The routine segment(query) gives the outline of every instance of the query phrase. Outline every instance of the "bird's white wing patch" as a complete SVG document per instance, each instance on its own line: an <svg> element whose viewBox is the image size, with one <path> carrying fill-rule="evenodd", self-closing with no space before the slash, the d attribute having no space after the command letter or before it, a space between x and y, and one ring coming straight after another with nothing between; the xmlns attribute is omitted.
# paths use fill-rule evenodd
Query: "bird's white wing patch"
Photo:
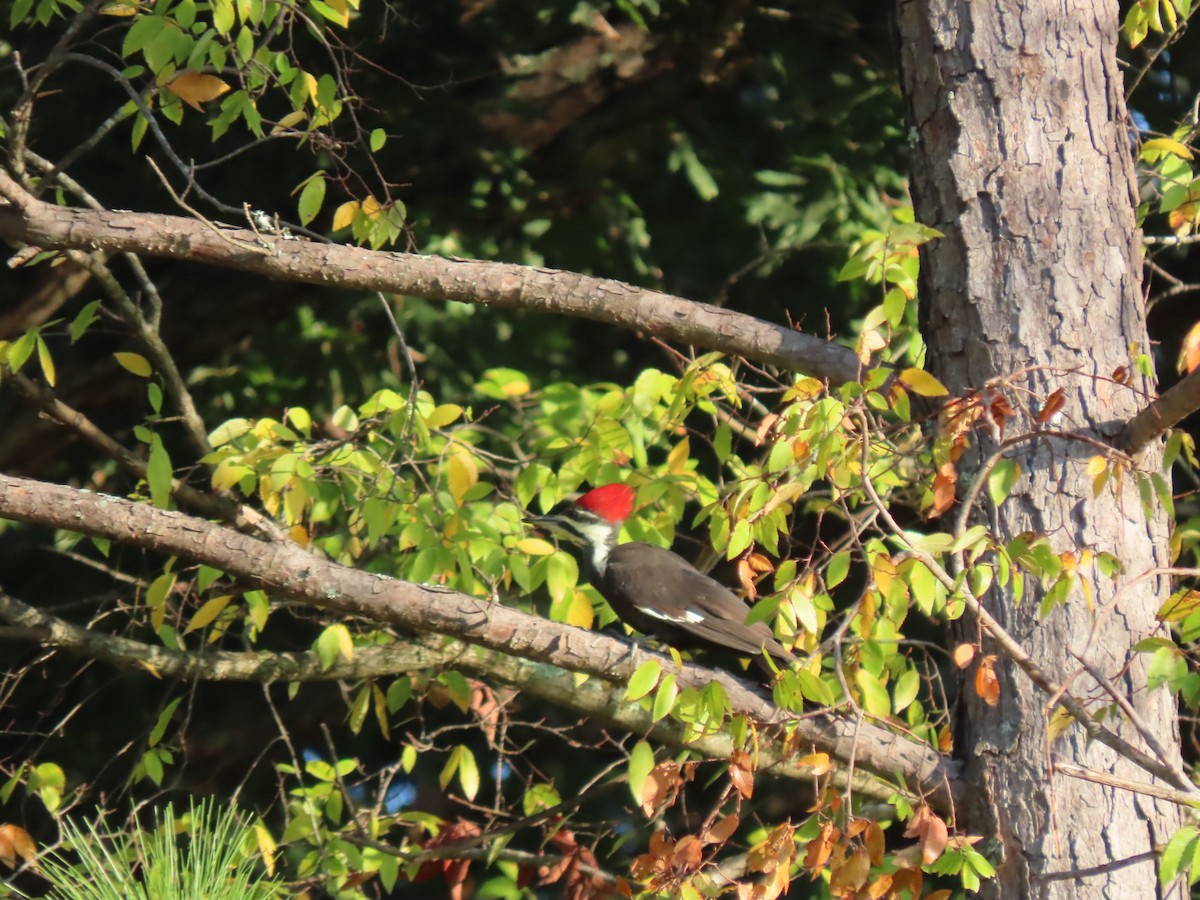
<svg viewBox="0 0 1200 900"><path fill-rule="evenodd" d="M637 608L641 613L665 622L695 624L703 621L706 617L702 614L693 610L685 610L683 614L675 616L669 615L657 609L639 606Z"/></svg>

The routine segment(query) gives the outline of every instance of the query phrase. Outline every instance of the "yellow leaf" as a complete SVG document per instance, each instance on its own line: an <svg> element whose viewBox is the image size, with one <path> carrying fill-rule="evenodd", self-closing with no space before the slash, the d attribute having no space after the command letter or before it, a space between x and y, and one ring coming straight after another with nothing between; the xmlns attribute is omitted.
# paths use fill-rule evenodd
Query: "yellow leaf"
<svg viewBox="0 0 1200 900"><path fill-rule="evenodd" d="M132 373L141 377L149 377L152 373L152 368L148 360L143 356L139 354L130 352L115 352L114 356L119 365Z"/></svg>
<svg viewBox="0 0 1200 900"><path fill-rule="evenodd" d="M690 443L688 437L685 436L668 454L667 463L667 468L670 475L681 475L686 473L686 468L690 452Z"/></svg>
<svg viewBox="0 0 1200 900"><path fill-rule="evenodd" d="M271 133L275 134L289 130L307 118L307 113L303 111L293 111L282 118L273 128Z"/></svg>
<svg viewBox="0 0 1200 900"><path fill-rule="evenodd" d="M354 646L353 639L348 629L344 625L337 628L336 633L335 631L339 653L348 661L352 661L354 657Z"/></svg>
<svg viewBox="0 0 1200 900"><path fill-rule="evenodd" d="M307 547L309 543L309 534L306 526L302 524L297 524L288 530L288 539L302 547Z"/></svg>
<svg viewBox="0 0 1200 900"><path fill-rule="evenodd" d="M899 374L899 381L916 394L927 397L935 397L947 395L949 391L936 378L924 370L916 368L907 368Z"/></svg>
<svg viewBox="0 0 1200 900"><path fill-rule="evenodd" d="M440 428L450 424L455 421L462 415L463 409L461 406L452 403L439 405L426 416L426 423L431 428Z"/></svg>
<svg viewBox="0 0 1200 900"><path fill-rule="evenodd" d="M345 27L349 26L349 12L347 0L326 0L328 6L338 13L340 17L337 23Z"/></svg>
<svg viewBox="0 0 1200 900"><path fill-rule="evenodd" d="M166 85L168 89L195 110L202 111L202 103L218 98L230 90L230 86L221 79L213 75L191 72L183 72Z"/></svg>
<svg viewBox="0 0 1200 900"><path fill-rule="evenodd" d="M1165 152L1187 160L1194 160L1194 155L1188 147L1180 142L1171 138L1162 137L1149 140L1144 143L1142 149L1143 157L1153 153L1156 158Z"/></svg>
<svg viewBox="0 0 1200 900"><path fill-rule="evenodd" d="M254 830L258 849L263 861L264 868L269 876L275 876L275 856L277 844L267 828L261 823L255 823Z"/></svg>
<svg viewBox="0 0 1200 900"><path fill-rule="evenodd" d="M549 542L539 538L525 538L518 541L515 546L517 550L532 556L542 556L549 555L555 552L555 547Z"/></svg>
<svg viewBox="0 0 1200 900"><path fill-rule="evenodd" d="M135 15L138 10L138 6L136 2L125 2L125 0L118 0L115 2L106 4L99 10L99 14L115 17L127 17Z"/></svg>
<svg viewBox="0 0 1200 900"><path fill-rule="evenodd" d="M303 72L302 76L305 80L309 96L314 106L318 103L318 81L314 76L307 72Z"/></svg>
<svg viewBox="0 0 1200 900"><path fill-rule="evenodd" d="M1062 706L1056 706L1052 713L1047 728L1048 737L1053 741L1063 733L1075 720L1073 716Z"/></svg>
<svg viewBox="0 0 1200 900"><path fill-rule="evenodd" d="M382 211L382 207L377 199L370 195L366 199L362 201L361 208L363 213L367 218L372 219L378 218Z"/></svg>
<svg viewBox="0 0 1200 900"><path fill-rule="evenodd" d="M332 227L334 231L349 227L352 223L361 206L358 201L348 201L338 206L333 216Z"/></svg>
<svg viewBox="0 0 1200 900"><path fill-rule="evenodd" d="M478 468L473 458L466 451L454 453L450 458L447 465L447 481L450 492L456 503L461 503L464 495L478 480Z"/></svg>
<svg viewBox="0 0 1200 900"><path fill-rule="evenodd" d="M576 591L571 600L564 621L568 624L587 629L591 629L594 619L594 610L591 603L586 594L581 591Z"/></svg>
<svg viewBox="0 0 1200 900"><path fill-rule="evenodd" d="M234 595L224 595L209 600L193 615L183 633L185 635L211 624L227 606L232 599Z"/></svg>

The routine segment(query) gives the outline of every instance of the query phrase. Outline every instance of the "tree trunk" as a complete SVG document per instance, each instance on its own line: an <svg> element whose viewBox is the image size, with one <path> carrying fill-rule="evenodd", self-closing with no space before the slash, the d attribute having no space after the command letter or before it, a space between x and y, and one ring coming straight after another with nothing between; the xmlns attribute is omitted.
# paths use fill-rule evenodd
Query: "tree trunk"
<svg viewBox="0 0 1200 900"><path fill-rule="evenodd" d="M1140 291L1141 249L1134 216L1135 188L1121 75L1116 60L1118 3L1091 0L897 0L904 87L911 119L916 217L946 235L923 248L921 301L930 368L956 396L984 388L985 405L1002 392L1016 411L1004 438L1037 428L1031 418L1055 389L1066 392L1062 423L1043 426L1108 442L1140 405L1138 391L1153 391L1135 372L1132 389L1112 379L1121 366L1133 372L1133 355L1150 352ZM1052 740L1047 729L1050 698L1001 656L1001 700L995 708L983 704L967 678L956 748L977 786L970 808L957 811L959 831L985 837L978 847L999 869L987 892L992 897L1159 897L1153 849L1165 843L1181 823L1177 808L1163 801L1051 773L1055 760L1147 783L1151 777L1072 725ZM1010 497L997 508L984 498L974 513L1004 544L1026 531L1047 535L1056 554L1074 551L1093 596L1077 587L1048 615L1039 610L1045 591L1029 578L1020 602L1010 589L992 589L984 604L1055 681L1095 712L1113 703L1072 654L1085 658L1125 695L1174 760L1180 752L1175 705L1166 690L1146 691L1144 658L1129 648L1156 629L1155 611L1169 590L1168 579L1155 570L1169 563L1167 514L1157 504L1147 517L1132 476L1094 496L1086 466L1098 445L1043 434L1010 450L1022 473ZM997 432L985 425L972 433L973 446L959 461L959 498L996 446ZM1111 552L1125 567L1115 580L1102 575L1083 550ZM1112 714L1104 723L1143 750L1147 746L1123 717ZM1145 471L1159 468L1162 450L1157 445L1136 462Z"/></svg>

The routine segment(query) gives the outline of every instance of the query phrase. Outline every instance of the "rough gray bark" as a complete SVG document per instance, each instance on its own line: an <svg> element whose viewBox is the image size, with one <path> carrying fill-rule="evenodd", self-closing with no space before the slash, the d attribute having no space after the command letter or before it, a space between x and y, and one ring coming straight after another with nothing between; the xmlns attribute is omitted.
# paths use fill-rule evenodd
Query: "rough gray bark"
<svg viewBox="0 0 1200 900"><path fill-rule="evenodd" d="M1006 436L1033 427L1029 416L1054 389L1065 390L1064 429L1110 442L1140 405L1135 391L1110 380L1117 367L1132 367L1129 347L1149 349L1139 288L1141 259L1122 80L1116 61L1118 3L1092 0L897 0L904 83L911 119L916 217L946 234L925 248L922 260L923 319L931 369L955 395L989 386L1005 392L1018 412ZM997 708L986 707L967 686L956 750L968 763L973 803L959 812L961 829L987 838L979 847L999 868L986 895L1007 898L1123 898L1160 896L1152 850L1167 841L1180 822L1179 809L1163 801L1051 773L1051 759L1146 782L1147 775L1074 727L1051 742L1046 732L1050 699L1010 666L1000 665L1002 700ZM983 500L977 513L1004 542L1027 530L1048 534L1056 552L1087 549L1114 553L1127 568L1113 583L1092 566L1080 566L1094 586L1094 605L1077 589L1047 617L1038 614L1042 591L1028 582L1023 602L998 589L985 598L986 606L1054 678L1095 711L1113 702L1070 654L1077 652L1123 693L1174 759L1179 746L1174 704L1164 690L1146 691L1143 658L1130 652L1131 644L1157 630L1154 613L1170 586L1156 568L1168 565L1167 517L1159 508L1146 517L1131 478L1094 498L1085 466L1096 446L1042 437L1013 449L1024 474L1000 509ZM963 485L997 445L982 428L958 466ZM1116 715L1107 723L1141 748L1147 743ZM1161 453L1155 444L1137 460L1141 468L1156 469Z"/></svg>

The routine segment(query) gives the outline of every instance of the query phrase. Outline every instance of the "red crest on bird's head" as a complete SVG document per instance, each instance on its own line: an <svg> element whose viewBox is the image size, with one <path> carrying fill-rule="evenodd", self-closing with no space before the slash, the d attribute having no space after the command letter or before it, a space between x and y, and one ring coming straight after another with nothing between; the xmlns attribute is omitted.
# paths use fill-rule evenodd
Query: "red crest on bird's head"
<svg viewBox="0 0 1200 900"><path fill-rule="evenodd" d="M626 519L632 511L635 497L635 490L627 484L615 483L596 488L585 494L576 501L577 505L593 513L611 523L617 523Z"/></svg>

